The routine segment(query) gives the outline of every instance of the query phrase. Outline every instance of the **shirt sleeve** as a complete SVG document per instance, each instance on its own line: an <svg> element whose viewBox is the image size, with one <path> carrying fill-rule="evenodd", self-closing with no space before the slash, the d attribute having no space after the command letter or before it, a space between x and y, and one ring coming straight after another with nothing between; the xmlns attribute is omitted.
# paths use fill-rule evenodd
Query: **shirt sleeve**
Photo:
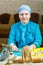
<svg viewBox="0 0 43 65"><path fill-rule="evenodd" d="M8 41L8 45L12 44L10 43L16 44L15 39L15 27L16 26L12 25L10 31Z"/></svg>
<svg viewBox="0 0 43 65"><path fill-rule="evenodd" d="M35 43L36 47L40 47L40 46L42 42L42 38L40 28L38 24L35 28L35 34L34 45Z"/></svg>

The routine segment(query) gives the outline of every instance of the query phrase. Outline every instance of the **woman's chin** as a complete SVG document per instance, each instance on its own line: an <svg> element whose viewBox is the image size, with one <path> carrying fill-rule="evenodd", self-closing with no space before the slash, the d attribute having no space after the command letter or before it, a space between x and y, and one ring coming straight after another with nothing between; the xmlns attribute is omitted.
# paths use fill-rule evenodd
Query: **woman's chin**
<svg viewBox="0 0 43 65"><path fill-rule="evenodd" d="M26 24L27 22L27 20L24 20L23 23Z"/></svg>

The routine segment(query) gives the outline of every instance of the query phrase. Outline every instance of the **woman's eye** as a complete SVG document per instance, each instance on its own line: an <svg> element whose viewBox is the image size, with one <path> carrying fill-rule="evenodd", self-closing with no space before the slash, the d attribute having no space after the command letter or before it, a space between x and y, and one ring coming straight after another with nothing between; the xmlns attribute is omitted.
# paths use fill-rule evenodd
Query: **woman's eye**
<svg viewBox="0 0 43 65"><path fill-rule="evenodd" d="M28 13L24 13L26 14L20 14L21 16L25 15L28 15Z"/></svg>
<svg viewBox="0 0 43 65"><path fill-rule="evenodd" d="M24 14L27 15L28 15L28 13Z"/></svg>
<svg viewBox="0 0 43 65"><path fill-rule="evenodd" d="M19 14L23 16L25 14Z"/></svg>

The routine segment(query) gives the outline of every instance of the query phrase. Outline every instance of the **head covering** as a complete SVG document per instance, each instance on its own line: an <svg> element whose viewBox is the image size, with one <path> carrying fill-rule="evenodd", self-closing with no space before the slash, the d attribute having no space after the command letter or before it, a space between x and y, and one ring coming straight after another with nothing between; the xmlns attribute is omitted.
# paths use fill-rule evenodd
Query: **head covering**
<svg viewBox="0 0 43 65"><path fill-rule="evenodd" d="M31 12L31 8L27 5L23 5L18 8L18 13L19 13L24 10L27 10L30 14Z"/></svg>

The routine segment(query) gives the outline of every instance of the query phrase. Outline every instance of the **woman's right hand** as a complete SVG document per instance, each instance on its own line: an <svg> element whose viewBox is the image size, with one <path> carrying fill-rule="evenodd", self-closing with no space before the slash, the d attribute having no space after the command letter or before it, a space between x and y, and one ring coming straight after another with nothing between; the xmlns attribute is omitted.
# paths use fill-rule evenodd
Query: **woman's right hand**
<svg viewBox="0 0 43 65"><path fill-rule="evenodd" d="M10 45L12 49L12 51L18 51L18 50L17 46L12 43Z"/></svg>

